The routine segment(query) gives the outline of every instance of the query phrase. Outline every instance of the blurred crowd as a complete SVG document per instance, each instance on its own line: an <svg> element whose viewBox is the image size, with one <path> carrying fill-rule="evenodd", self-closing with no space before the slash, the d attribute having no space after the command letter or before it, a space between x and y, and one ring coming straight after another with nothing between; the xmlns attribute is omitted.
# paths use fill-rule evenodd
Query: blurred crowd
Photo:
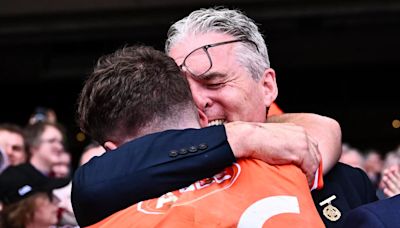
<svg viewBox="0 0 400 228"><path fill-rule="evenodd" d="M49 108L39 107L33 113L24 128L12 123L0 123L0 188L1 201L0 205L1 217L0 227L78 227L71 205L71 155L66 149L64 127L57 120L56 112ZM381 199L391 197L400 193L400 146L392 151L384 153L377 150L361 151L344 142L342 149L342 154L340 161L365 171L377 190L377 196ZM98 156L105 152L104 148L94 141L83 149L79 165L83 165L95 156ZM18 191L18 194L11 194ZM386 154L383 158L382 154Z"/></svg>
<svg viewBox="0 0 400 228"><path fill-rule="evenodd" d="M377 195L379 199L391 197L400 193L400 145L395 149L391 151L382 153L382 152L375 150L371 149L366 151L362 151L358 149L351 146L350 144L344 143L342 147L342 153L340 161L354 167L362 169L367 174L377 191ZM383 153L385 156L382 156Z"/></svg>
<svg viewBox="0 0 400 228"><path fill-rule="evenodd" d="M1 216L0 227L16 228L21 227L77 227L71 204L71 177L72 173L71 154L66 148L65 130L62 124L58 123L56 114L52 108L37 107L27 121L27 126L22 127L13 123L0 123L0 211ZM93 141L82 152L80 165L84 164L94 156L101 155L105 150Z"/></svg>

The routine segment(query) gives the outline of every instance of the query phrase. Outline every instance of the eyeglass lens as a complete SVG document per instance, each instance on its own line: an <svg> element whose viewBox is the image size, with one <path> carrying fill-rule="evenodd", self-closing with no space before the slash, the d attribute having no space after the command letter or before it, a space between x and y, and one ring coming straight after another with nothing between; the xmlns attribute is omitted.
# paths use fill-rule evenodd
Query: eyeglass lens
<svg viewBox="0 0 400 228"><path fill-rule="evenodd" d="M194 75L197 76L201 75L207 72L211 67L211 60L208 53L206 47L200 48L195 50L186 57L184 65L189 72Z"/></svg>

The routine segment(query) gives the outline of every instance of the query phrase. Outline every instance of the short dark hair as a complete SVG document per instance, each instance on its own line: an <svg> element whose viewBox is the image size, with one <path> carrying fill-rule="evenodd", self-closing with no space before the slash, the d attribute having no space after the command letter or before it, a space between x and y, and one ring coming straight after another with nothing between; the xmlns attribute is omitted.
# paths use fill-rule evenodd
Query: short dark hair
<svg viewBox="0 0 400 228"><path fill-rule="evenodd" d="M24 137L24 133L22 128L18 125L11 123L4 123L0 124L0 131L6 131L17 134L22 135L20 136Z"/></svg>
<svg viewBox="0 0 400 228"><path fill-rule="evenodd" d="M80 128L101 144L109 140L121 143L128 137L134 137L142 127L151 126L155 120L165 120L177 115L181 112L178 107L190 104L195 110L189 86L173 59L162 52L146 46L129 46L118 50L111 54L103 56L99 59L92 73L86 81L78 100L77 120Z"/></svg>

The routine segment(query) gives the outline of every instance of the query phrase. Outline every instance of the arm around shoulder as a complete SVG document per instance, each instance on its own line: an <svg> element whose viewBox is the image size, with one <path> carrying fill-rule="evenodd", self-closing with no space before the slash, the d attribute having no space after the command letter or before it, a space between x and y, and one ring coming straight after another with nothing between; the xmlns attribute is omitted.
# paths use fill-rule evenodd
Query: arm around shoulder
<svg viewBox="0 0 400 228"><path fill-rule="evenodd" d="M323 171L325 175L336 163L339 159L341 154L342 140L341 129L339 123L335 120L328 117L315 114L307 113L290 113L270 117L267 122L278 123L292 123L298 126L303 127L305 131L308 136L308 140L314 141L318 145L318 149L321 155L323 164ZM288 141L288 143L296 143L293 141Z"/></svg>
<svg viewBox="0 0 400 228"><path fill-rule="evenodd" d="M101 156L95 158L77 170L73 179L72 202L77 219L79 224L84 226L93 224L118 211L141 201L156 197L173 190L185 187L198 180L215 174L225 167L231 165L235 160L227 140L224 126L217 126L200 129L172 130L153 134L131 141L112 151L107 152Z"/></svg>

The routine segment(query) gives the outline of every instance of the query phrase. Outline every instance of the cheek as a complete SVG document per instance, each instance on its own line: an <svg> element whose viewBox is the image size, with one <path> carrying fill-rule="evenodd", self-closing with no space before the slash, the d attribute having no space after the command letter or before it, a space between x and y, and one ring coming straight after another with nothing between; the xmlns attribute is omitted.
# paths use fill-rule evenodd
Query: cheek
<svg viewBox="0 0 400 228"><path fill-rule="evenodd" d="M49 223L55 224L56 223L58 219L57 218L57 207L51 204L49 204L45 209L44 207L43 214L43 219Z"/></svg>
<svg viewBox="0 0 400 228"><path fill-rule="evenodd" d="M34 218L35 221L38 222L44 223L53 222L55 218L56 219L57 219L56 215L53 210L53 208L51 205L44 202L41 202L37 207L35 211Z"/></svg>
<svg viewBox="0 0 400 228"><path fill-rule="evenodd" d="M250 104L254 98L252 93L250 90L246 90L246 88L236 87L227 87L226 89L222 90L218 97L221 102L225 104L224 106L234 108L243 108L243 106L246 106Z"/></svg>
<svg viewBox="0 0 400 228"><path fill-rule="evenodd" d="M25 153L23 152L15 152L14 155L15 157L20 158L25 158Z"/></svg>
<svg viewBox="0 0 400 228"><path fill-rule="evenodd" d="M232 90L225 93L221 93L216 103L220 105L223 110L224 113L232 120L239 120L243 118L243 116L248 108L250 101L248 97L243 95L244 94L237 90Z"/></svg>

